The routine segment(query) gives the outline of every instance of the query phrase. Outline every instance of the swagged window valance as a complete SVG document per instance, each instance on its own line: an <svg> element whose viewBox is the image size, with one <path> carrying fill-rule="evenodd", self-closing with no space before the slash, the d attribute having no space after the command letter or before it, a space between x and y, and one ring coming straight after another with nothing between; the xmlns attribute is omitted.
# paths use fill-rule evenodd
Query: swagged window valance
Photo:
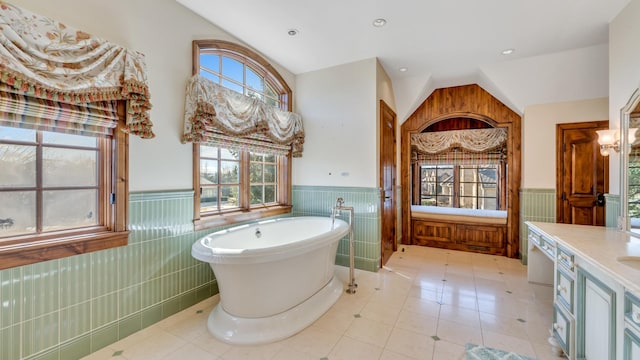
<svg viewBox="0 0 640 360"><path fill-rule="evenodd" d="M249 97L226 88L198 75L194 75L188 82L186 92L183 143L188 142L207 144L213 146L271 154L285 155L291 152L293 157L302 157L304 134L302 122L300 115L268 105L258 99Z"/></svg>
<svg viewBox="0 0 640 360"><path fill-rule="evenodd" d="M126 100L126 123L123 131L145 138L154 137L149 117L150 103L144 55L75 29L64 24L2 1L0 5L0 69L0 125L90 135L110 135L118 123L116 100Z"/></svg>
<svg viewBox="0 0 640 360"><path fill-rule="evenodd" d="M467 165L488 164L496 164L506 161L506 147L507 133L505 128L492 128L488 129L478 129L445 131L411 134L412 162L435 165L442 164Z"/></svg>

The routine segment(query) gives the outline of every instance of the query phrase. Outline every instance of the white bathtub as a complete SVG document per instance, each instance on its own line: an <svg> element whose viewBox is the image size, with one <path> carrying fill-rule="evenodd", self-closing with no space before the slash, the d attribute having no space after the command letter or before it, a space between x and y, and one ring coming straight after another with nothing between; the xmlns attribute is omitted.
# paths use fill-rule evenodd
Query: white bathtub
<svg viewBox="0 0 640 360"><path fill-rule="evenodd" d="M218 339L234 344L256 344L272 342L291 336L313 323L337 301L343 291L343 284L334 277L334 263L339 240L349 233L349 225L337 218L332 230L332 219L323 217L294 217L266 221L236 227L211 234L197 241L192 247L192 257L210 263L220 289L220 303L212 310L208 320L209 331Z"/></svg>

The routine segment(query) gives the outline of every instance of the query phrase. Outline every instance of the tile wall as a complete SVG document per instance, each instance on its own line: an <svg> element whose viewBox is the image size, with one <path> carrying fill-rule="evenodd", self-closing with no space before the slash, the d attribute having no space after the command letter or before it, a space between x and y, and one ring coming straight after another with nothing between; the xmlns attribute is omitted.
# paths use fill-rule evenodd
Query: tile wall
<svg viewBox="0 0 640 360"><path fill-rule="evenodd" d="M550 222L556 222L556 206L555 189L542 189L522 188L520 191L520 244L521 260L523 264L527 265L527 252L528 246L527 235L527 228L524 224L525 221Z"/></svg>
<svg viewBox="0 0 640 360"><path fill-rule="evenodd" d="M619 195L605 194L605 214L606 224L605 222L606 227L612 227L617 228L618 217L621 214L620 197Z"/></svg>
<svg viewBox="0 0 640 360"><path fill-rule="evenodd" d="M355 211L354 224L355 268L376 272L380 265L381 258L380 237L381 231L380 190L376 188L343 187L307 186L293 186L293 216L330 216L332 208L335 204L338 197L343 197L345 206L353 206ZM349 266L349 245L348 236L340 241L336 259L336 264ZM342 218L346 221L349 217L345 214Z"/></svg>
<svg viewBox="0 0 640 360"><path fill-rule="evenodd" d="M27 359L49 359L62 360L75 359L101 348L200 301L218 292L217 285L209 266L192 258L190 254L191 245L206 232L194 233L192 224L193 212L193 191L176 191L157 193L130 193L130 238L128 246L24 266L0 271L0 360Z"/></svg>
<svg viewBox="0 0 640 360"><path fill-rule="evenodd" d="M188 191L130 193L129 221L130 237L128 246L4 270L0 271L0 360L30 359L47 360L66 360L80 358L192 305L218 292L217 284L209 265L193 259L190 254L192 244L199 238L220 228L193 232L193 191ZM380 263L380 231L379 190L373 188L313 187L293 186L294 216L311 215L329 216L337 197L343 197L346 205L355 207L355 263L357 268L376 271ZM348 266L348 236L340 242L336 262Z"/></svg>

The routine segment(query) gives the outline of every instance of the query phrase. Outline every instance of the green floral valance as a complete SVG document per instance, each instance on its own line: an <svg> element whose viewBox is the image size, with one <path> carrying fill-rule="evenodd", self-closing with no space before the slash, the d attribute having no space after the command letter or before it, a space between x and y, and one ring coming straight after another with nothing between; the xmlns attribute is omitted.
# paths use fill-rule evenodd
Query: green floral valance
<svg viewBox="0 0 640 360"><path fill-rule="evenodd" d="M304 138L304 132L300 115L273 107L261 101L230 90L196 74L188 82L186 91L184 129L182 142L203 143L216 146L282 155L291 152L293 157L302 157Z"/></svg>
<svg viewBox="0 0 640 360"><path fill-rule="evenodd" d="M33 13L5 2L0 2L0 82L9 86L14 92L30 97L40 98L58 102L73 104L85 104L104 101L126 100L127 106L126 131L143 138L154 138L149 113L151 107L144 55L67 26L62 23Z"/></svg>

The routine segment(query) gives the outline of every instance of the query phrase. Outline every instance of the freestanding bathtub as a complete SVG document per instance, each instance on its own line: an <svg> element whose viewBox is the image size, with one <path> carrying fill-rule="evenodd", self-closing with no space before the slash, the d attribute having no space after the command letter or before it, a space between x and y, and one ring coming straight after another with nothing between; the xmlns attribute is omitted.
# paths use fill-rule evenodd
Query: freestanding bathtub
<svg viewBox="0 0 640 360"><path fill-rule="evenodd" d="M335 303L343 292L343 284L334 277L334 263L339 240L349 233L349 226L344 220L336 219L332 227L332 218L318 217L293 217L264 221L232 228L214 233L200 239L192 247L192 257L210 264L218 283L220 294L220 302L211 312L208 319L208 329L216 338L231 344L258 344L271 342L286 338L300 331L315 321Z"/></svg>

